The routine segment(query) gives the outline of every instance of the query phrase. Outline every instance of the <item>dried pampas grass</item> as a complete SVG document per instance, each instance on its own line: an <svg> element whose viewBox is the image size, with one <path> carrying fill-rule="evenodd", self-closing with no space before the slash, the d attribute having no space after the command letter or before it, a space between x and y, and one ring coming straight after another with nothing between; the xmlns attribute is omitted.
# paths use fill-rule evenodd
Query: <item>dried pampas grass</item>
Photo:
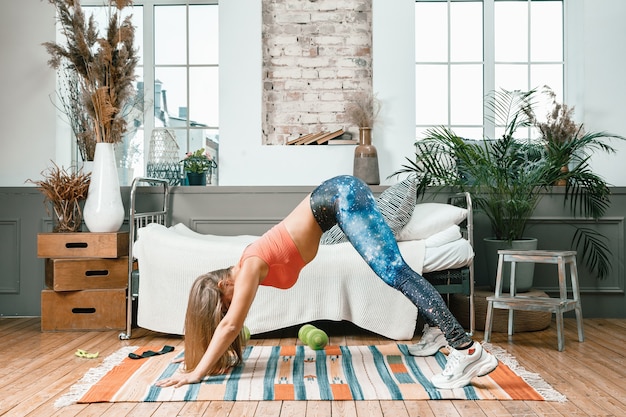
<svg viewBox="0 0 626 417"><path fill-rule="evenodd" d="M372 128L378 116L381 107L380 102L376 97L376 96L370 93L357 93L352 101L346 107L346 118L348 122L352 123L360 128L365 127Z"/></svg>
<svg viewBox="0 0 626 417"><path fill-rule="evenodd" d="M54 216L53 219L54 223L53 232L75 232L80 230L82 219L82 211L80 205L81 202L86 199L90 182L90 173L85 174L82 170L70 169L69 171L57 165L53 162L53 166L41 172L43 180L34 180L28 179L27 182L33 183L39 187L44 196L44 202L48 215L50 215L50 209L47 203L51 204Z"/></svg>
<svg viewBox="0 0 626 417"><path fill-rule="evenodd" d="M45 42L43 45L50 56L48 63L51 68L58 69L66 65L79 76L81 93L85 109L94 121L94 131L96 142L120 143L126 130L126 122L124 118L124 107L135 94L133 84L138 57L134 43L135 29L129 16L122 18L123 9L133 4L131 0L109 0L109 19L105 35L100 35L93 14L87 20L79 0L47 0L56 8L58 18L67 43Z"/></svg>

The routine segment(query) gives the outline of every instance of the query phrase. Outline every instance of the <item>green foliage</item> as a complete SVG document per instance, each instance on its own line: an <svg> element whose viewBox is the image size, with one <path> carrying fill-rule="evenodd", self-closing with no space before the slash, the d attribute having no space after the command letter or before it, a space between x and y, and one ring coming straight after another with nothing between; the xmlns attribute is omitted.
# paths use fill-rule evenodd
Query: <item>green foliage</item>
<svg viewBox="0 0 626 417"><path fill-rule="evenodd" d="M418 192L423 193L427 187L437 190L450 187L471 193L476 208L489 218L495 238L509 241L523 238L526 225L542 196L561 180L564 184L564 204L568 204L573 215L588 218L597 219L603 216L609 206L609 189L605 181L593 172L588 162L592 153L598 151L614 153L615 149L603 141L608 138L625 139L619 136L604 132L584 133L581 126L576 130L576 134L564 140L551 140L543 135L539 140L518 139L514 136L522 127L537 126L533 111L535 90L524 92L503 90L494 94L487 105L497 125L504 126L504 133L501 138L476 141L463 139L444 126L428 130L425 139L417 141L415 159L409 159L394 175L405 173L416 173L420 180ZM573 243L581 252L585 263L602 279L610 270L607 239L590 229L578 228Z"/></svg>
<svg viewBox="0 0 626 417"><path fill-rule="evenodd" d="M193 152L188 152L185 158L181 161L183 164L185 172L198 173L204 173L209 171L209 169L218 167L217 165L210 155L206 153L204 147Z"/></svg>

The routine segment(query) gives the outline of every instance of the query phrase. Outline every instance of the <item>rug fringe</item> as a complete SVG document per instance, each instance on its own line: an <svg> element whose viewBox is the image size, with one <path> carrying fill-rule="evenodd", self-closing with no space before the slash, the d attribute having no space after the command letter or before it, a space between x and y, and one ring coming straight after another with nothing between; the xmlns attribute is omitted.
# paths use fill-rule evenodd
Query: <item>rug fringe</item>
<svg viewBox="0 0 626 417"><path fill-rule="evenodd" d="M70 387L69 392L60 397L54 404L55 408L62 408L74 404L94 385L112 369L123 361L128 355L128 354L137 350L138 346L128 346L121 348L104 359L102 363L97 367L89 369L85 375L80 380Z"/></svg>
<svg viewBox="0 0 626 417"><path fill-rule="evenodd" d="M522 366L518 362L513 355L510 354L504 349L486 342L482 342L483 347L495 356L496 358L507 366L512 370L534 389L547 401L566 402L567 398L556 390L542 378L539 374L528 371Z"/></svg>

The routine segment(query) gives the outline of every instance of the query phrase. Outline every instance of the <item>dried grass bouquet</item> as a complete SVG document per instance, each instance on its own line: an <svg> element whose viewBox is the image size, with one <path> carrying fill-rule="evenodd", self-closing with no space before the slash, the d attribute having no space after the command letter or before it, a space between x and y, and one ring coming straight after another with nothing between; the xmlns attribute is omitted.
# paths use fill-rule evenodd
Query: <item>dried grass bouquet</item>
<svg viewBox="0 0 626 417"><path fill-rule="evenodd" d="M361 128L367 127L372 128L378 117L381 106L380 102L376 97L376 96L370 93L357 93L354 98L346 107L346 118L348 122L352 123L358 127Z"/></svg>
<svg viewBox="0 0 626 417"><path fill-rule="evenodd" d="M85 174L80 170L59 168L53 161L53 166L48 168L41 173L43 180L34 181L29 178L27 181L39 186L44 196L44 203L48 215L50 215L50 209L47 203L51 203L54 214L53 221L54 221L53 232L76 232L80 230L82 219L82 212L80 203L86 199L90 182L90 173Z"/></svg>
<svg viewBox="0 0 626 417"><path fill-rule="evenodd" d="M132 24L131 16L122 17L125 8L132 5L132 0L109 0L108 24L105 35L100 34L93 14L87 20L79 0L47 0L56 8L58 18L67 43L46 42L43 44L51 58L47 63L54 69L66 67L78 74L82 99L86 110L94 122L96 142L120 143L126 130L126 123L123 112L125 104L135 95L133 84L138 57L134 45L135 28Z"/></svg>
<svg viewBox="0 0 626 417"><path fill-rule="evenodd" d="M85 106L79 77L77 73L71 69L69 65L64 65L60 73L61 91L57 92L58 101L60 109L66 116L75 138L78 150L83 161L93 161L95 155L96 139L94 129L94 121L88 113Z"/></svg>
<svg viewBox="0 0 626 417"><path fill-rule="evenodd" d="M559 103L556 99L556 95L550 87L544 86L543 92L547 95L551 102L551 109L546 115L546 121L540 122L534 120L535 124L541 133L543 138L549 142L564 143L576 138L584 135L584 131L582 130L582 126L577 124L573 119L574 108L563 103Z"/></svg>

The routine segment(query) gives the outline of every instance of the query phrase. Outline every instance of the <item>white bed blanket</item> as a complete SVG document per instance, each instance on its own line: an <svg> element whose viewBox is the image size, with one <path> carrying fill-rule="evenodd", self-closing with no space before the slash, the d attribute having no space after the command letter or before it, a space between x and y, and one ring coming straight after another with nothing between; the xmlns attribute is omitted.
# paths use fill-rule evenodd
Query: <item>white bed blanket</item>
<svg viewBox="0 0 626 417"><path fill-rule="evenodd" d="M413 338L417 317L417 308L398 291L388 286L377 277L348 242L334 245L321 245L317 257L303 269L297 283L287 291L261 285L246 320L246 325L253 334L261 333L317 320L349 321L362 328L396 340L407 340ZM139 230L137 240L134 245L134 255L139 261L140 278L137 321L140 327L171 334L182 334L189 289L196 277L205 272L235 264L248 243L254 240L256 236L226 236L200 235L181 224L168 228L154 223ZM398 242L402 255L413 269L421 273L425 251L423 241Z"/></svg>

